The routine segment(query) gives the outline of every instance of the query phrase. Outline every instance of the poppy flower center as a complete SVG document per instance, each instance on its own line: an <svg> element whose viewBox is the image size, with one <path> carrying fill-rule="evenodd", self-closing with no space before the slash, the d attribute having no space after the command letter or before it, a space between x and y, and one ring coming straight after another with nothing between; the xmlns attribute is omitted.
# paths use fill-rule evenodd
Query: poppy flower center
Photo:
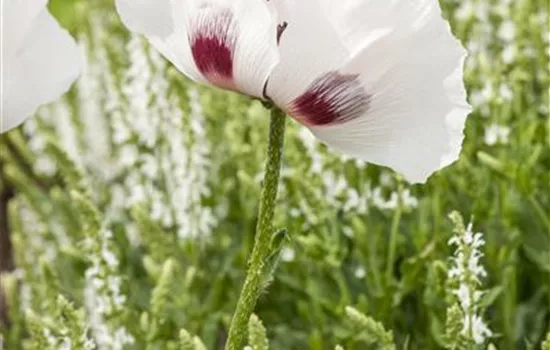
<svg viewBox="0 0 550 350"><path fill-rule="evenodd" d="M318 126L342 123L359 117L367 111L369 106L369 97L359 80L359 76L351 74L342 74L338 72L329 72L314 81L310 86L307 91L296 98L291 104L288 113L307 126Z"/></svg>
<svg viewBox="0 0 550 350"><path fill-rule="evenodd" d="M190 45L193 58L198 69L209 82L220 87L228 89L235 89L233 73L234 54L236 39L236 26L231 12L227 11L223 11L216 13L208 11L205 15L199 16L196 23L194 23L194 30L190 38Z"/></svg>

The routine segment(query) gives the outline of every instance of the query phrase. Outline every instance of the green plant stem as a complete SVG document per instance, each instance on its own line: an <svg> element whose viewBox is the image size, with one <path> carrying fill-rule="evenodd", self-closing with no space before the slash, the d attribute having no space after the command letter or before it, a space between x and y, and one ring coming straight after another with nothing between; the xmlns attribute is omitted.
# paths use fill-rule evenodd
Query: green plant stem
<svg viewBox="0 0 550 350"><path fill-rule="evenodd" d="M231 324L225 350L242 350L245 344L248 323L262 290L262 286L264 279L264 265L271 252L271 239L274 231L272 226L280 172L285 130L286 117L284 113L274 106L271 110L271 117L268 150L259 210L259 214L254 245L249 262L247 274Z"/></svg>
<svg viewBox="0 0 550 350"><path fill-rule="evenodd" d="M395 256L396 255L397 241L399 226L402 214L402 198L401 200L402 192L402 187L400 183L398 186L398 204L395 210L391 226L391 230L389 244L389 250L387 258L386 267L386 282L389 284L393 277L393 271Z"/></svg>

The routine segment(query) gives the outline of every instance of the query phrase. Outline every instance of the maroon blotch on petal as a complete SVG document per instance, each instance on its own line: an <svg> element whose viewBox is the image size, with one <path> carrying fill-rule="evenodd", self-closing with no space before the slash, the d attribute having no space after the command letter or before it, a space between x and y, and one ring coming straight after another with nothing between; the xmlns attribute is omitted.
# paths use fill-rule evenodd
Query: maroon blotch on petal
<svg viewBox="0 0 550 350"><path fill-rule="evenodd" d="M346 74L342 74L338 72L329 72L313 82L306 92L295 99L291 104L288 113L296 119L308 126L318 126L342 123L346 121L354 119L366 113L369 107L369 97L361 83L358 75Z"/></svg>
<svg viewBox="0 0 550 350"><path fill-rule="evenodd" d="M237 30L232 13L229 10L217 12L207 11L200 15L195 23L190 39L191 50L196 65L199 70L209 82L223 88L234 89L233 69L236 34Z"/></svg>

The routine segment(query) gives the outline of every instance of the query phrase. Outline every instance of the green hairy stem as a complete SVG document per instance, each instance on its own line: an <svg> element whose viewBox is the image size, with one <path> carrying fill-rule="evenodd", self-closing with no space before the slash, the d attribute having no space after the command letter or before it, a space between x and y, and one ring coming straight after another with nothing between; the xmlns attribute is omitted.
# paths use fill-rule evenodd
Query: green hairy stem
<svg viewBox="0 0 550 350"><path fill-rule="evenodd" d="M246 337L248 323L262 290L262 282L264 278L264 267L267 259L271 253L270 242L274 232L272 223L274 215L276 197L278 188L285 131L286 116L282 111L274 107L271 111L271 117L268 150L263 185L260 202L255 241L249 264L247 274L230 327L226 350L239 350L243 348Z"/></svg>

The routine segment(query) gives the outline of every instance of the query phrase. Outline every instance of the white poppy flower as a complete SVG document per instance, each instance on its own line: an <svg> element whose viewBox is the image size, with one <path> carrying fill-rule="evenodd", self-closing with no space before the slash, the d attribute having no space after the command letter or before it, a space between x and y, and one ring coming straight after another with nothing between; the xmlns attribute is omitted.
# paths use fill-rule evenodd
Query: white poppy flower
<svg viewBox="0 0 550 350"><path fill-rule="evenodd" d="M15 127L22 123L26 118L34 113L39 106L51 102L67 91L80 72L82 60L80 53L73 39L68 32L62 29L47 9L47 0L2 0L0 28L1 38L1 82L0 133Z"/></svg>
<svg viewBox="0 0 550 350"><path fill-rule="evenodd" d="M465 120L470 111L462 79L465 50L453 36L436 0L299 0L117 0L117 6L122 19L129 28L146 35L155 46L185 74L194 80L270 100L296 120L309 128L317 138L343 153L366 161L391 167L401 173L411 182L423 182L433 172L456 161L461 148Z"/></svg>

